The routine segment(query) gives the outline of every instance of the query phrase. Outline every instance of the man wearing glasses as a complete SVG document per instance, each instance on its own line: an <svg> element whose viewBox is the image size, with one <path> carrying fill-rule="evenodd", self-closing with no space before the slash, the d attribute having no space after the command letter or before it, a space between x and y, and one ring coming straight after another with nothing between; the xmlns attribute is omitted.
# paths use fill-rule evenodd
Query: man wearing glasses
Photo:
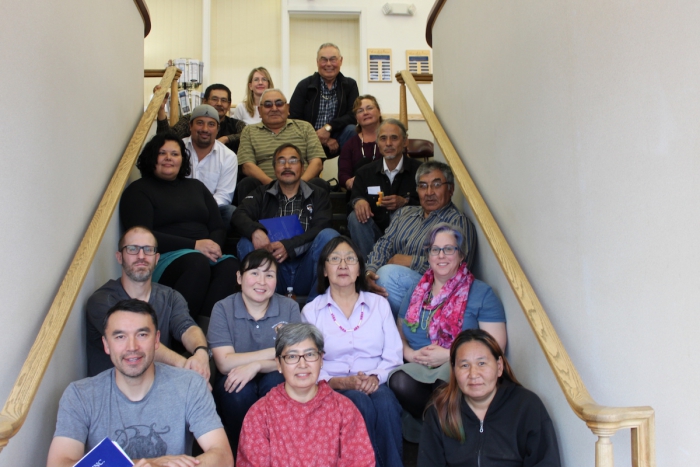
<svg viewBox="0 0 700 467"><path fill-rule="evenodd" d="M316 60L319 71L299 82L291 98L290 107L291 118L303 120L312 124L320 141L329 156L337 156L346 141L354 135L356 120L352 109L354 101L359 95L358 86L354 79L344 76L340 71L343 62L343 58L338 47L331 43L324 43L319 47Z"/></svg>
<svg viewBox="0 0 700 467"><path fill-rule="evenodd" d="M267 185L277 179L276 170L273 164L274 151L282 144L292 144L299 149L301 181L313 184L330 191L329 184L318 177L323 168L323 162L326 157L320 142L312 126L305 121L289 119L289 106L283 93L278 89L266 89L260 98L259 111L262 121L257 124L247 126L242 133L238 156L238 160L242 171L247 177L238 183L238 197L239 205L251 191L262 185Z"/></svg>
<svg viewBox="0 0 700 467"><path fill-rule="evenodd" d="M222 84L211 84L205 91L202 103L210 105L217 110L219 118L219 126L217 136L217 140L225 145L234 152L238 152L241 133L246 125L243 121L228 116L231 105L231 92L229 88ZM167 99L165 99L159 111L157 118L157 135L171 130L181 138L184 138L191 135L190 125L191 115L183 115L176 124L171 127L169 126L165 106ZM161 87L156 86L154 92Z"/></svg>
<svg viewBox="0 0 700 467"><path fill-rule="evenodd" d="M291 143L284 143L274 151L272 163L276 180L255 189L239 205L231 218L231 226L241 237L237 247L238 256L242 261L249 252L258 249L264 249L273 254L279 264L277 271L277 293L284 294L288 287L293 287L294 293L299 296L308 295L309 301L317 296L317 265L321 251L327 242L340 234L331 228L332 211L328 194L325 190L304 180L302 174L302 150ZM259 220L291 216L298 218L301 233L287 237L285 234L279 241L270 241L272 234ZM255 131L256 124L248 127Z"/></svg>
<svg viewBox="0 0 700 467"><path fill-rule="evenodd" d="M157 242L153 234L146 227L133 227L124 233L119 242L116 258L122 268L121 279L108 281L89 298L86 306L87 316L86 350L88 361L88 376L94 376L114 366L110 358L105 352L102 337L105 318L109 309L121 300L138 299L147 302L155 309L160 333L160 344L155 354L155 361L173 366L191 369L199 373L208 383L210 374L209 355L206 338L189 314L186 301L181 294L167 286L151 282L151 275L158 261ZM185 349L193 355L189 358L185 358L169 348L173 339L181 342Z"/></svg>
<svg viewBox="0 0 700 467"><path fill-rule="evenodd" d="M468 267L472 266L476 244L476 233L472 222L450 201L454 190L454 176L449 166L441 162L431 161L422 164L418 169L415 177L420 206L406 206L397 211L383 236L378 240L368 258L366 274L371 291L387 297L393 313L396 319L403 298L411 293L429 266L427 252L423 250L424 242L427 234L438 223L445 222L457 228L465 237L468 249L465 253Z"/></svg>

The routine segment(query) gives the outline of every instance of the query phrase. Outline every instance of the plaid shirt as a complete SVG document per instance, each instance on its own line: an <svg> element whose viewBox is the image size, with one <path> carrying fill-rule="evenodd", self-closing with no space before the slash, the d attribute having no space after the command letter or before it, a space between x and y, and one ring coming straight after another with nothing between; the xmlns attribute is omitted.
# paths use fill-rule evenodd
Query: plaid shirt
<svg viewBox="0 0 700 467"><path fill-rule="evenodd" d="M320 87L321 91L318 116L315 124L314 129L318 130L333 119L336 115L338 104L337 92L336 91L338 84L338 79L334 80L332 87L329 90L322 77L320 79L321 83Z"/></svg>
<svg viewBox="0 0 700 467"><path fill-rule="evenodd" d="M288 199L280 190L277 195L279 203L277 217L280 217L292 215L296 215L299 219L299 220L305 232L308 228L309 222L308 210L302 210L303 196L300 189L296 195Z"/></svg>

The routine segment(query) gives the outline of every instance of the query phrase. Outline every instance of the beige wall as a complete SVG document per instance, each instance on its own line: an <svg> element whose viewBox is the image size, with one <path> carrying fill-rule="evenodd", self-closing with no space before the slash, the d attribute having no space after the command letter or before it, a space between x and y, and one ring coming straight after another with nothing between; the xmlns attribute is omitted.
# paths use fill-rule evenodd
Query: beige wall
<svg viewBox="0 0 700 467"><path fill-rule="evenodd" d="M700 324L700 246L696 234L700 230L698 176L700 172L698 125L700 118L698 45L700 41L700 10L694 2L632 2L595 0L520 2L498 0L489 2L448 1L434 29L435 75L435 108L525 270L591 394L599 403L618 406L652 405L656 411L657 465L672 466L696 465L700 454L697 438L700 433L696 334ZM480 238L477 273L498 290L507 308L510 355L517 377L542 397L555 422L566 466L594 465L594 437L570 411L485 240ZM615 437L616 465L629 465L629 431Z"/></svg>
<svg viewBox="0 0 700 467"><path fill-rule="evenodd" d="M142 102L143 22L132 0L97 2L89 0L74 0L58 3L31 0L3 4L0 26L1 59L0 80L8 85L0 95L0 132L3 169L0 173L0 242L3 246L3 260L0 269L0 317L0 353L4 357L0 369L0 404L5 402L81 237L115 166L140 116ZM89 293L117 273L113 253L117 235L117 224L112 223L94 262L23 428L0 454L0 466L45 466L47 450L54 430L58 400L68 383L85 376L83 305Z"/></svg>

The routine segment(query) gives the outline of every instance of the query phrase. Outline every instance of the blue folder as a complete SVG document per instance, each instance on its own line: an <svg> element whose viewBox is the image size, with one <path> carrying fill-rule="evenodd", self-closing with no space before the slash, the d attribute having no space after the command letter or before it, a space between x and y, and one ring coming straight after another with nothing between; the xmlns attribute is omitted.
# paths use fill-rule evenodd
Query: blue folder
<svg viewBox="0 0 700 467"><path fill-rule="evenodd" d="M80 460L74 467L93 467L97 465L101 467L132 467L134 464L118 445L106 437Z"/></svg>
<svg viewBox="0 0 700 467"><path fill-rule="evenodd" d="M275 218L261 219L260 222L268 231L268 237L272 243L273 242L284 240L303 234L304 230L297 215L290 215L289 216L277 217Z"/></svg>

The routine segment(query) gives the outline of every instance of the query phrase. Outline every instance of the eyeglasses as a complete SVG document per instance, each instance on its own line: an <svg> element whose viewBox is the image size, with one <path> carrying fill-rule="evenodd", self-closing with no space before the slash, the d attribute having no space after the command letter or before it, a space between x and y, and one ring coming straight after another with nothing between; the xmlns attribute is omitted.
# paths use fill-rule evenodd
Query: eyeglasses
<svg viewBox="0 0 700 467"><path fill-rule="evenodd" d="M432 256L438 256L442 252L448 256L454 255L459 249L458 247L450 245L441 248L436 246L433 246L427 249L431 257Z"/></svg>
<svg viewBox="0 0 700 467"><path fill-rule="evenodd" d="M262 103L262 106L267 109L271 109L274 106L278 108L283 108L285 104L286 106L286 102L280 99L277 100L273 101L271 101L267 100Z"/></svg>
<svg viewBox="0 0 700 467"><path fill-rule="evenodd" d="M279 166L283 166L287 164L288 164L292 166L296 165L300 163L300 159L295 157L293 157L289 159L281 158L275 160L275 164Z"/></svg>
<svg viewBox="0 0 700 467"><path fill-rule="evenodd" d="M339 58L335 56L329 58L325 57L320 57L318 60L318 62L322 65L324 65L330 62L330 63L334 65L338 62Z"/></svg>
<svg viewBox="0 0 700 467"><path fill-rule="evenodd" d="M347 265L357 265L359 260L357 256L351 255L345 257L334 255L327 258L327 262L332 265L338 265L344 260Z"/></svg>
<svg viewBox="0 0 700 467"><path fill-rule="evenodd" d="M362 114L362 113L366 112L370 112L375 109L375 107L370 105L364 108L359 108L355 111L356 115Z"/></svg>
<svg viewBox="0 0 700 467"><path fill-rule="evenodd" d="M138 255L140 250L143 250L144 254L148 256L154 256L157 252L157 246L149 246L129 245L125 245L120 251L126 251L127 254L134 255Z"/></svg>
<svg viewBox="0 0 700 467"><path fill-rule="evenodd" d="M207 100L207 101L215 104L221 102L219 103L226 104L227 104L232 101L226 98L213 97L209 97Z"/></svg>
<svg viewBox="0 0 700 467"><path fill-rule="evenodd" d="M444 182L439 180L435 180L435 181L429 183L423 182L419 182L417 185L417 189L422 190L427 190L429 186L436 190L440 188L444 185L451 185L451 182Z"/></svg>
<svg viewBox="0 0 700 467"><path fill-rule="evenodd" d="M290 354L279 357L284 360L285 363L290 365L297 364L302 357L308 363L318 361L320 357L320 352L316 351L310 351L303 354Z"/></svg>

